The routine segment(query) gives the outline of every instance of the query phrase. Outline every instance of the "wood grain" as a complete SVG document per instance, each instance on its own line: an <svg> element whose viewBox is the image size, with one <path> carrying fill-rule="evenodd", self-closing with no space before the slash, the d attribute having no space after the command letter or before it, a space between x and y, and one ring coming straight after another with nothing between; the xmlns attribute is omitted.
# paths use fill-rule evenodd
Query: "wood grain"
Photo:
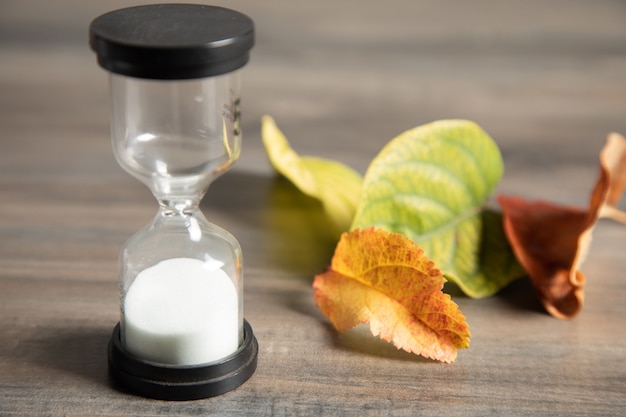
<svg viewBox="0 0 626 417"><path fill-rule="evenodd" d="M260 139L260 116L271 113L299 153L339 159L362 172L386 142L404 130L440 118L467 118L478 122L502 148L507 173L498 191L584 206L598 171L597 157L609 131L626 132L626 3L617 1L415 1L361 2L215 1L249 14L257 25L257 42L244 77L244 149L236 167L211 187L202 207L207 217L236 235L245 251L245 314L260 342L259 364L255 375L242 387L218 398L189 402L166 402L143 399L117 389L108 381L105 346L118 317L117 257L123 241L149 221L157 208L150 192L116 166L109 144L107 79L87 45L87 25L98 14L136 2L26 1L0 3L0 416L26 415L109 416L171 415L322 416L508 415L621 416L626 408L626 340L623 335L626 292L623 226L603 220L595 231L591 252L582 270L589 276L582 315L570 321L555 320L543 312L527 280L520 280L493 297L482 300L455 297L470 324L472 343L451 366L408 355L367 335L367 328L337 334L313 304L311 278L326 267L334 246L318 203L298 194L269 168Z"/></svg>

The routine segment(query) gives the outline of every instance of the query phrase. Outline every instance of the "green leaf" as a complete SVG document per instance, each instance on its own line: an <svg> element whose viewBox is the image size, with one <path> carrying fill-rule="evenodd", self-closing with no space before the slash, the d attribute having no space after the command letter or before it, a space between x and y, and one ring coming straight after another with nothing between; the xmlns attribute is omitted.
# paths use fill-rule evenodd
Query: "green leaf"
<svg viewBox="0 0 626 417"><path fill-rule="evenodd" d="M498 147L484 131L473 122L460 120L443 120L421 126L403 133L391 141L372 162L365 176L362 196L351 228L379 227L391 232L401 233L415 241L444 273L446 278L458 285L467 295L477 298L490 296L523 273L505 238L500 215L485 211L486 202L501 179L503 172L503 163Z"/></svg>
<svg viewBox="0 0 626 417"><path fill-rule="evenodd" d="M290 146L287 140L270 116L264 116L262 120L262 138L270 161L276 170L292 182L303 193L319 200L322 204L326 213L332 221L336 233L339 234L348 230L353 219L361 194L363 179L360 174L349 167L336 161L313 157L300 157Z"/></svg>

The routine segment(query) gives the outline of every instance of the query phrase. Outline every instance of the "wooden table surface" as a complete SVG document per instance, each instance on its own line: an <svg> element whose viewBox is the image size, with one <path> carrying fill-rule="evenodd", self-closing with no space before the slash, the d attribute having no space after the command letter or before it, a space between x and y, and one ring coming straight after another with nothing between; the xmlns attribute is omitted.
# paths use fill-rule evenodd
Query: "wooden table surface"
<svg viewBox="0 0 626 417"><path fill-rule="evenodd" d="M245 314L260 344L257 372L245 385L225 395L200 401L172 402L144 399L114 389L107 376L106 345L118 318L118 253L125 240L151 220L157 206L149 191L115 164L109 143L107 74L99 67L87 44L87 25L98 14L135 3L121 0L104 2L23 0L0 2L0 416L60 415L155 416L173 415L320 416L512 415L619 416L626 411L626 258L626 228L614 222L600 221L584 271L588 278L583 313L569 322L552 318L542 310L527 279L521 279L493 297L480 300L455 297L471 328L471 348L460 352L455 364L442 364L410 355L367 335L367 328L338 334L314 304L311 287L313 276L327 267L335 242L328 236L320 206L277 177L267 161L260 138L260 117L271 113L299 153L337 159L363 172L382 146L402 131L437 119L460 118L475 120L493 137L502 151L507 172L497 192L584 206L598 174L597 157L609 131L626 132L626 2L614 0L434 1L215 1L246 13L255 20L258 40L244 74L243 107L244 153L233 169L212 185L201 207L208 218L232 232L243 245L245 274Z"/></svg>

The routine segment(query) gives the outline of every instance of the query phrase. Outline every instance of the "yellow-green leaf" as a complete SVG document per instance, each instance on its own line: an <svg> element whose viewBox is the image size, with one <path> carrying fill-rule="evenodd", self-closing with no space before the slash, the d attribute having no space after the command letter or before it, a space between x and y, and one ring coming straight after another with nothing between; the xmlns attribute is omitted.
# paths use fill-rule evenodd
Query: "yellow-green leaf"
<svg viewBox="0 0 626 417"><path fill-rule="evenodd" d="M286 138L269 115L262 118L262 137L270 162L277 171L291 181L300 191L320 201L338 233L348 230L353 219L360 198L363 180L360 174L349 167L338 162L321 158L300 156L291 148Z"/></svg>
<svg viewBox="0 0 626 417"><path fill-rule="evenodd" d="M314 282L314 296L317 304L338 330L343 331L362 323L369 323L372 333L406 351L445 362L453 362L457 355L457 349L468 347L470 334L465 318L449 295L441 292L445 279L433 262L425 256L423 251L409 239L399 234L389 233L381 229L369 228L364 230L356 230L343 234L333 256L331 266L325 273L317 275Z"/></svg>
<svg viewBox="0 0 626 417"><path fill-rule="evenodd" d="M389 142L372 162L365 176L362 196L352 227L353 229L374 226L393 232L401 233L415 241L438 266L449 280L454 282L469 296L478 298L491 295L524 273L505 238L500 214L486 210L486 203L503 175L503 163L498 147L484 131L473 122L460 120L443 120L421 126L405 132Z"/></svg>

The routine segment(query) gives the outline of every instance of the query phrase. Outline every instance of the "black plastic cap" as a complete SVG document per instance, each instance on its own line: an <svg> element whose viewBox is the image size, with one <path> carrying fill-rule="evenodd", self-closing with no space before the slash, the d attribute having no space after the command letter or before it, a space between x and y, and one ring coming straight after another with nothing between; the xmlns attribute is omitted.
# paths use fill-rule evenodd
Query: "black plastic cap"
<svg viewBox="0 0 626 417"><path fill-rule="evenodd" d="M121 343L119 323L115 328L108 346L108 352L109 372L114 381L131 392L145 397L162 400L194 400L221 395L238 387L248 380L256 370L258 351L258 343L248 322L244 320L244 341L237 351L231 355L219 361L201 365L179 366L163 364L144 360L136 357L129 353Z"/></svg>
<svg viewBox="0 0 626 417"><path fill-rule="evenodd" d="M245 65L249 59L249 52L254 44L254 23L248 16L233 10L215 6L188 4L155 4L116 10L97 17L90 25L90 47L96 52L99 64L104 68L114 73L140 78L169 80L176 79L191 79L219 75L233 71Z"/></svg>

